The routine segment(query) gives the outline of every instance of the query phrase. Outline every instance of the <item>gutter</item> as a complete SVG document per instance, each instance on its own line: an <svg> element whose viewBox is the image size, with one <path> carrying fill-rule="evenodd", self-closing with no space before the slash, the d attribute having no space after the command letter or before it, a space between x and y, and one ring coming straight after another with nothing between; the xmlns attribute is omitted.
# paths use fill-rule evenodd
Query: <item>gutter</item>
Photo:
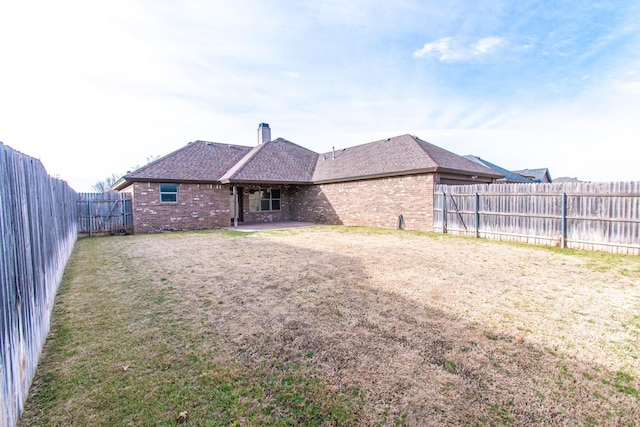
<svg viewBox="0 0 640 427"><path fill-rule="evenodd" d="M194 180L186 179L164 178L128 178L125 176L117 181L111 188L114 190L118 191L136 182L143 182L166 183L176 183L199 184L221 184L222 182L218 180Z"/></svg>
<svg viewBox="0 0 640 427"><path fill-rule="evenodd" d="M132 181L127 181L126 177L123 176L114 183L111 187L111 189L115 191L119 191L124 188L126 188L129 183L134 182Z"/></svg>
<svg viewBox="0 0 640 427"><path fill-rule="evenodd" d="M334 178L317 180L301 181L272 180L240 179L232 179L229 172L218 180L196 180L165 178L129 178L125 176L116 182L111 188L118 191L135 182L164 182L187 183L226 184L268 184L295 185L304 185L321 184L345 182L391 177L429 173L451 173L463 177L467 177L471 180L473 176L483 177L493 179L498 179L504 176L497 173L487 173L468 171L462 171L454 169L436 167L417 169L402 171L397 171L390 173L382 173Z"/></svg>
<svg viewBox="0 0 640 427"><path fill-rule="evenodd" d="M344 182L391 177L407 175L413 175L427 173L450 173L461 176L468 176L470 179L474 176L479 176L493 179L497 179L503 177L503 175L497 174L456 170L447 168L431 167L433 168L418 169L403 171L399 171L391 173L380 173L376 174L345 177L317 180L313 180L312 184L320 184Z"/></svg>

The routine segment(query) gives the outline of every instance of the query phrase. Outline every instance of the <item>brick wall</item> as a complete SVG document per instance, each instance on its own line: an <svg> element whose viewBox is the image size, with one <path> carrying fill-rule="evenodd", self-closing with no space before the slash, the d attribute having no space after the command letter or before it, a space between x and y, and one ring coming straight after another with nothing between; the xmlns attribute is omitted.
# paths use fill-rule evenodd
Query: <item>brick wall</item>
<svg viewBox="0 0 640 427"><path fill-rule="evenodd" d="M251 212L249 202L249 186L243 187L244 223L295 220L329 224L337 224L397 228L399 215L403 216L405 229L433 231L433 208L434 174L422 174L339 183L301 186L281 187L281 210L270 212ZM145 233L172 230L213 229L230 226L233 215L232 198L229 185L205 184L178 184L178 203L160 203L159 183L135 183L123 191L133 192L134 233Z"/></svg>
<svg viewBox="0 0 640 427"><path fill-rule="evenodd" d="M433 210L434 174L413 175L307 186L295 186L291 188L291 199L290 214L292 219L296 220L322 223L393 228L397 228L399 215L404 217L405 229L413 230L433 231Z"/></svg>
<svg viewBox="0 0 640 427"><path fill-rule="evenodd" d="M137 182L124 191L132 187L133 201L134 233L146 233L167 230L181 230L214 229L230 225L231 211L231 198L228 185L204 184L178 184L178 201L174 203L160 203L159 183Z"/></svg>
<svg viewBox="0 0 640 427"><path fill-rule="evenodd" d="M272 185L271 188L279 188L281 191L281 207L280 211L273 211L251 212L249 200L249 189L252 186L243 186L243 201L244 223L267 222L291 220L291 218L289 213L290 203L289 191L288 186L280 185ZM257 188L260 186L253 186L253 188Z"/></svg>

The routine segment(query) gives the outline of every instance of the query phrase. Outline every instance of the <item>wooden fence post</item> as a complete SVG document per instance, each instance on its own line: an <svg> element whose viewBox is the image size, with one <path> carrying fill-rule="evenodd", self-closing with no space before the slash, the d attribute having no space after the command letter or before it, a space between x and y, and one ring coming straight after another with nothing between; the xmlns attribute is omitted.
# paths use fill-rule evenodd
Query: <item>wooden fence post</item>
<svg viewBox="0 0 640 427"><path fill-rule="evenodd" d="M475 195L475 237L479 239L479 223L480 219L479 210L479 203L480 197L478 192L476 192Z"/></svg>
<svg viewBox="0 0 640 427"><path fill-rule="evenodd" d="M463 233L470 236L472 231L477 237L557 246L561 248L574 248L640 255L640 181L625 183L571 183L491 184L486 186L470 185L436 185L434 216L434 224L442 218L442 224L436 224L441 233ZM450 202L453 216L449 219L448 208ZM475 227L470 229L472 219Z"/></svg>
<svg viewBox="0 0 640 427"><path fill-rule="evenodd" d="M446 198L446 194L443 190L442 198L443 204L442 203L443 209L442 207L443 217L442 230L443 234L447 234L447 209L446 204L447 200Z"/></svg>
<svg viewBox="0 0 640 427"><path fill-rule="evenodd" d="M561 247L566 249L567 245L566 243L567 233L567 195L565 191L561 195Z"/></svg>
<svg viewBox="0 0 640 427"><path fill-rule="evenodd" d="M93 235L93 229L92 224L93 220L92 207L91 199L89 199L87 200L89 223L89 236L92 237Z"/></svg>
<svg viewBox="0 0 640 427"><path fill-rule="evenodd" d="M120 207L121 214L123 227L126 231L126 225L125 204L124 198L122 192L119 196L120 206Z"/></svg>

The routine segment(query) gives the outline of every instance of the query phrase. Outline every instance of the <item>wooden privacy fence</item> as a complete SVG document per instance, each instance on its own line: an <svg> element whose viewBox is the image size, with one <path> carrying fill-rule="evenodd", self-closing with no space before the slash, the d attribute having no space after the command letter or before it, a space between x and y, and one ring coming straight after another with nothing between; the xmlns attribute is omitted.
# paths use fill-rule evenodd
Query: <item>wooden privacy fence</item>
<svg viewBox="0 0 640 427"><path fill-rule="evenodd" d="M636 255L640 254L640 182L620 182L616 183L501 184L463 185L436 185L434 205L434 231L471 236L581 249L597 250Z"/></svg>
<svg viewBox="0 0 640 427"><path fill-rule="evenodd" d="M40 161L18 152L0 142L0 382L0 426L14 426L19 417L38 363L40 353L50 326L50 317L57 288L77 237L76 193L65 182L49 176Z"/></svg>
<svg viewBox="0 0 640 427"><path fill-rule="evenodd" d="M131 195L127 193L109 192L105 193L79 193L77 202L78 212L79 234L91 236L105 234L123 234L132 232L133 225L132 216L132 212Z"/></svg>

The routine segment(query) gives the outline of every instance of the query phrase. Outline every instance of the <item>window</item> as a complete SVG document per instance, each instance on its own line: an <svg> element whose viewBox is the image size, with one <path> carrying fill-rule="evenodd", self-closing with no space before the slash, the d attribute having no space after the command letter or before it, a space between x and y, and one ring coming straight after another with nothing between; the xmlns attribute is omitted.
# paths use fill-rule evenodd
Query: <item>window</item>
<svg viewBox="0 0 640 427"><path fill-rule="evenodd" d="M178 186L177 184L172 184L166 183L164 184L160 184L160 201L163 203L168 203L177 202Z"/></svg>
<svg viewBox="0 0 640 427"><path fill-rule="evenodd" d="M281 207L281 193L280 189L274 188L262 188L258 189L250 189L250 207L252 212L263 211L280 211Z"/></svg>

